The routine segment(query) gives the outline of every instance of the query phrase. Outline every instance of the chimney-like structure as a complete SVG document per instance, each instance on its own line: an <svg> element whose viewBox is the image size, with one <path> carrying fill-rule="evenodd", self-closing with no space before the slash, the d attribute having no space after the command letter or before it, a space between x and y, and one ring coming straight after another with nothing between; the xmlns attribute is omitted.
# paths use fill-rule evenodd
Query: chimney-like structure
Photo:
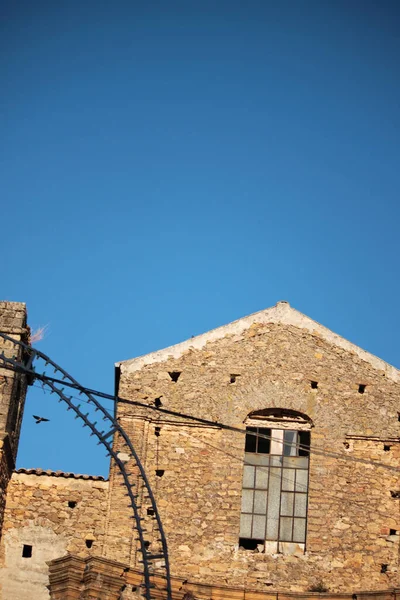
<svg viewBox="0 0 400 600"><path fill-rule="evenodd" d="M27 386L26 376L19 374L7 369L0 368L0 537L1 535L8 482L14 469L18 446ZM29 330L27 326L27 312L25 303L9 302L0 302L0 331L17 340L28 342ZM22 350L17 350L14 345L0 337L0 352L8 356L16 356L18 360L24 360Z"/></svg>

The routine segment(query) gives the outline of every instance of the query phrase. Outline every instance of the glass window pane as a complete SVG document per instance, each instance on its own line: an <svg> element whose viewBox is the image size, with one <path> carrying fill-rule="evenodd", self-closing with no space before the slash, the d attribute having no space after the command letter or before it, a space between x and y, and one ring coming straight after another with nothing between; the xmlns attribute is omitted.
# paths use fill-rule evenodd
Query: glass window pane
<svg viewBox="0 0 400 600"><path fill-rule="evenodd" d="M268 466L269 464L269 455L265 454L258 454L246 453L245 456L245 464L258 465L264 465Z"/></svg>
<svg viewBox="0 0 400 600"><path fill-rule="evenodd" d="M287 467L308 469L309 458L307 457L284 457L283 460L283 466Z"/></svg>
<svg viewBox="0 0 400 600"><path fill-rule="evenodd" d="M306 517L307 503L307 494L295 494L295 505L294 516L299 517Z"/></svg>
<svg viewBox="0 0 400 600"><path fill-rule="evenodd" d="M293 516L294 498L294 493L282 492L281 501L281 505L280 514L283 516Z"/></svg>
<svg viewBox="0 0 400 600"><path fill-rule="evenodd" d="M247 489L243 489L242 494L242 506L241 511L244 513L252 513L253 511L253 498L254 494L253 490Z"/></svg>
<svg viewBox="0 0 400 600"><path fill-rule="evenodd" d="M284 443L283 452L284 456L296 456L297 452L296 446L297 436L297 431L287 430L285 431L284 432Z"/></svg>
<svg viewBox="0 0 400 600"><path fill-rule="evenodd" d="M284 468L282 472L282 490L287 491L294 491L295 483L295 470L293 469L286 469Z"/></svg>
<svg viewBox="0 0 400 600"><path fill-rule="evenodd" d="M279 519L277 518L267 516L267 530L266 539L269 540L276 540L278 539L278 535Z"/></svg>
<svg viewBox="0 0 400 600"><path fill-rule="evenodd" d="M258 439L258 445L257 452L260 453L265 454L269 454L270 450L270 444L271 430L269 429L263 428L259 428L258 431L259 436Z"/></svg>
<svg viewBox="0 0 400 600"><path fill-rule="evenodd" d="M308 488L308 470L296 470L296 479L295 490L299 492L307 492Z"/></svg>
<svg viewBox="0 0 400 600"><path fill-rule="evenodd" d="M249 432L252 432L256 433L257 429L258 428L251 427L247 427L246 430L248 433L246 435L245 448L245 452L256 452L256 435Z"/></svg>
<svg viewBox="0 0 400 600"><path fill-rule="evenodd" d="M269 468L267 467L256 467L256 482L255 487L258 489L268 489L268 482Z"/></svg>
<svg viewBox="0 0 400 600"><path fill-rule="evenodd" d="M283 459L283 466L287 468L305 468L303 460L304 460L303 457L293 456L285 456Z"/></svg>
<svg viewBox="0 0 400 600"><path fill-rule="evenodd" d="M252 515L243 514L241 515L240 524L240 537L247 538L251 538L251 533Z"/></svg>
<svg viewBox="0 0 400 600"><path fill-rule="evenodd" d="M243 478L242 508L240 537L256 540L267 540L271 543L279 541L288 544L305 542L306 527L310 432L282 429L271 430L264 427L247 427L245 460Z"/></svg>
<svg viewBox="0 0 400 600"><path fill-rule="evenodd" d="M294 519L293 540L294 541L300 543L304 543L305 541L306 527L306 520L304 519Z"/></svg>
<svg viewBox="0 0 400 600"><path fill-rule="evenodd" d="M280 468L270 468L270 475L268 499L267 520L267 539L272 540L277 540L278 538L279 517L280 503L281 475L282 472Z"/></svg>
<svg viewBox="0 0 400 600"><path fill-rule="evenodd" d="M265 540L266 518L267 517L259 515L255 515L253 517L252 539L260 539Z"/></svg>
<svg viewBox="0 0 400 600"><path fill-rule="evenodd" d="M280 526L279 537L280 541L291 541L292 539L292 531L293 519L291 518L285 517L281 517L280 522Z"/></svg>
<svg viewBox="0 0 400 600"><path fill-rule="evenodd" d="M254 503L254 513L261 514L265 515L267 510L267 492L265 491L256 490L255 492Z"/></svg>
<svg viewBox="0 0 400 600"><path fill-rule="evenodd" d="M243 487L254 488L255 467L246 465L244 465L243 478Z"/></svg>
<svg viewBox="0 0 400 600"><path fill-rule="evenodd" d="M270 462L271 466L273 466L280 467L282 464L282 456L271 456L270 458Z"/></svg>
<svg viewBox="0 0 400 600"><path fill-rule="evenodd" d="M274 429L272 430L271 431L272 435L271 436L271 447L270 454L275 455L280 455L280 457L283 453L283 438L284 430Z"/></svg>

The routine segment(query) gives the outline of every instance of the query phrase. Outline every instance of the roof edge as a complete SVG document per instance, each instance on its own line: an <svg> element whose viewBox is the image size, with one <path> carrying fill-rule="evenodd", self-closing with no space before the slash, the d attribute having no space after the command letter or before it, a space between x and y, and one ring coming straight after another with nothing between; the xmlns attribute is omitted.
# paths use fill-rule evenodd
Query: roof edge
<svg viewBox="0 0 400 600"><path fill-rule="evenodd" d="M14 471L14 473L19 474L39 476L47 476L68 479L83 480L100 481L104 482L109 481L102 476L89 475L83 474L77 474L70 472L64 472L60 470L55 471L49 470L44 470L39 468L35 469L20 468Z"/></svg>
<svg viewBox="0 0 400 600"><path fill-rule="evenodd" d="M215 341L229 335L239 335L256 323L274 323L290 325L307 330L319 336L329 342L343 349L356 354L363 360L369 363L378 370L383 370L388 378L400 382L400 371L385 361L366 351L290 306L287 301L280 301L274 306L252 314L172 346L144 355L124 361L117 362L116 366L126 373L134 372L150 364L163 362L171 358L180 358L182 354L190 349L201 349L209 342Z"/></svg>

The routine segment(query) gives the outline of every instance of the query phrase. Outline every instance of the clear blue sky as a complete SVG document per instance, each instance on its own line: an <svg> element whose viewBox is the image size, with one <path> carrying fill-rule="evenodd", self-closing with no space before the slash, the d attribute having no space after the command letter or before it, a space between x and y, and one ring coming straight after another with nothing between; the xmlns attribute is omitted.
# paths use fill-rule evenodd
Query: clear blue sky
<svg viewBox="0 0 400 600"><path fill-rule="evenodd" d="M0 42L1 96L1 299L27 302L31 326L49 324L48 336L37 346L85 384L112 393L115 362L165 347L271 305L281 299L399 368L399 262L400 6L398 2L361 0L223 1L37 1L2 2ZM64 409L37 389L29 390L18 465L106 474L108 464L102 452ZM52 418L48 424L33 425L32 412Z"/></svg>

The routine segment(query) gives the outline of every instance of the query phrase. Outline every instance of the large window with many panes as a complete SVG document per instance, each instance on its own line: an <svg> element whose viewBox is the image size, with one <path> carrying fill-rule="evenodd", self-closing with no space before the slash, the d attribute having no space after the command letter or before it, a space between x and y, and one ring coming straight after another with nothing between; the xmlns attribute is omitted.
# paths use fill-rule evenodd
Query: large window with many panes
<svg viewBox="0 0 400 600"><path fill-rule="evenodd" d="M278 429L267 427L248 426L246 430L245 457L243 473L242 501L239 544L242 548L254 549L261 544L269 552L291 552L296 546L305 549L309 469L310 432L306 430L288 429ZM291 426L286 421L285 426Z"/></svg>

